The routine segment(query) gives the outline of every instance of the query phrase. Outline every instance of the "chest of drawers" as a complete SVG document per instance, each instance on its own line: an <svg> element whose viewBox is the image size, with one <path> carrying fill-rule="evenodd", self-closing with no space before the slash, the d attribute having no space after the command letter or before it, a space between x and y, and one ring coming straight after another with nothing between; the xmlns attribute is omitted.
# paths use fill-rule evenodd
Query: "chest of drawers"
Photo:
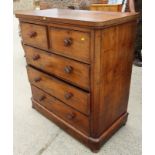
<svg viewBox="0 0 155 155"><path fill-rule="evenodd" d="M16 17L20 20L21 35L27 63L27 72L32 91L32 104L34 108L61 127L67 132L87 146L93 151L97 151L105 141L111 137L120 127L126 123L128 114L127 110L133 57L135 33L138 14L136 13L115 13L73 10L49 9L51 10L31 11L16 11Z"/></svg>

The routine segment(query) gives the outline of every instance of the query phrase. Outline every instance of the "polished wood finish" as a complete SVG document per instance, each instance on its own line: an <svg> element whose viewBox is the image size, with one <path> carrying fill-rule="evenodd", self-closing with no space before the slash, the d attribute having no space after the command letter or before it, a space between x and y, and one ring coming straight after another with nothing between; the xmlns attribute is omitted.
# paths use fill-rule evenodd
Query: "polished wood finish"
<svg viewBox="0 0 155 155"><path fill-rule="evenodd" d="M127 112L127 107L129 92L131 73L132 68L134 43L135 37L135 32L136 22L130 22L132 23L127 23L99 31L96 32L96 52L95 54L96 62L94 67L97 68L93 75L101 75L99 76L91 76L96 79L92 79L94 88L94 99L92 95L92 100L94 100L92 116L92 133L95 138L101 135L103 131L104 131L122 114ZM100 49L97 45L99 45Z"/></svg>
<svg viewBox="0 0 155 155"><path fill-rule="evenodd" d="M41 48L46 49L48 48L47 35L47 31L46 26L37 25L26 23L22 23L20 24L22 37L24 43L27 44L32 45L32 46Z"/></svg>
<svg viewBox="0 0 155 155"><path fill-rule="evenodd" d="M20 18L26 20L24 19L30 20L34 22L36 21L44 23L59 23L63 24L67 23L68 24L72 24L77 26L81 25L82 26L97 28L101 28L106 27L112 25L121 23L131 21L138 17L138 13L128 13L114 12L92 11L78 10L60 9L46 9L48 10L44 10L20 11L16 11L16 17Z"/></svg>
<svg viewBox="0 0 155 155"><path fill-rule="evenodd" d="M67 84L55 78L41 72L31 67L27 67L28 75L29 75L29 79L30 83L50 94L53 96L54 96L62 101L67 104L88 115L89 115L90 111L89 96L90 96L89 93L82 91L82 90ZM66 95L68 94L70 93L73 95L69 98L67 98Z"/></svg>
<svg viewBox="0 0 155 155"><path fill-rule="evenodd" d="M68 133L77 139L92 150L94 153L98 152L100 148L115 132L121 127L125 125L127 120L128 114L126 113L119 118L113 123L111 127L106 130L99 138L95 138L88 136L72 126L71 124L66 121L65 121L60 117L53 113L43 106L36 101L32 99L32 103L35 109L41 113L49 119L55 123L60 127L66 131Z"/></svg>
<svg viewBox="0 0 155 155"><path fill-rule="evenodd" d="M49 110L63 119L68 122L76 128L80 129L79 130L87 135L89 135L89 121L88 117L73 109L67 106L59 100L54 97L53 97L49 95L43 91L32 85L32 92L34 100L36 100L36 101L47 109Z"/></svg>
<svg viewBox="0 0 155 155"><path fill-rule="evenodd" d="M28 75L32 90L32 104L35 109L54 122L70 134L79 140L95 152L99 150L102 145L122 126L126 123L128 114L127 109L131 76L133 55L135 35L138 13L118 13L94 11L84 11L62 10L53 9L51 10L17 12L16 15L20 20L21 25L23 23L31 26L23 30L22 31L22 37L26 36L23 40L23 45L25 52L28 65L27 68ZM34 43L32 40L37 37L41 38ZM40 39L48 42L44 43L39 44ZM36 29L32 29L31 27L36 27ZM32 31L36 30L36 34Z"/></svg>
<svg viewBox="0 0 155 155"><path fill-rule="evenodd" d="M93 4L90 6L90 10L95 11L93 10L98 11L102 11L115 12L121 12L122 6L122 4Z"/></svg>
<svg viewBox="0 0 155 155"><path fill-rule="evenodd" d="M90 63L90 52L89 54L90 48L90 33L85 32L75 31L68 29L56 28L50 27L49 35L50 39L50 46L51 50L57 52L55 53L61 54L65 56L68 56L72 58L80 60L86 62Z"/></svg>
<svg viewBox="0 0 155 155"><path fill-rule="evenodd" d="M50 74L54 75L65 80L74 84L77 86L81 87L86 90L89 90L90 88L90 77L89 79L90 71L90 66L86 64L81 63L55 55L51 53L48 53L38 49L30 47L31 46L24 46L25 51L26 53L26 57L27 63ZM80 83L78 82L81 81Z"/></svg>

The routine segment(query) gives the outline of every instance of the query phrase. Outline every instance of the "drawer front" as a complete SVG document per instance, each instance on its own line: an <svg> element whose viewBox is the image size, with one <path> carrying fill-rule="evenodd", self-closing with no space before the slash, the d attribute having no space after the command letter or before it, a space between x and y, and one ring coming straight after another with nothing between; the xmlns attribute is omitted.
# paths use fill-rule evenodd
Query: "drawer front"
<svg viewBox="0 0 155 155"><path fill-rule="evenodd" d="M71 30L62 29L58 28L53 28L51 27L49 32L50 40L50 47L52 51L65 56L88 63L90 62L90 33L77 31Z"/></svg>
<svg viewBox="0 0 155 155"><path fill-rule="evenodd" d="M32 85L32 89L33 99L35 100L50 111L52 112L66 121L83 132L88 135L89 131L89 121L88 117L73 109L63 103L55 98L49 95L43 91L33 86Z"/></svg>
<svg viewBox="0 0 155 155"><path fill-rule="evenodd" d="M87 93L81 90L67 84L66 83L59 80L53 77L43 73L37 70L32 68L33 67L27 67L29 79L30 83L34 85L48 93L53 96L54 96L70 106L83 113L87 115L89 115L90 111L90 105L89 103L90 97L89 93Z"/></svg>
<svg viewBox="0 0 155 155"><path fill-rule="evenodd" d="M88 65L71 60L58 56L54 54L48 54L48 53L38 49L32 48L28 46L24 46L24 47L26 54L27 63L32 65L36 67L49 73L59 77L74 84L83 88L87 90L89 90L89 69L89 65Z"/></svg>
<svg viewBox="0 0 155 155"><path fill-rule="evenodd" d="M44 49L48 49L47 33L47 31L46 26L37 25L33 24L26 23L22 23L20 24L21 28L21 31L22 37L24 44L27 44L37 47Z"/></svg>

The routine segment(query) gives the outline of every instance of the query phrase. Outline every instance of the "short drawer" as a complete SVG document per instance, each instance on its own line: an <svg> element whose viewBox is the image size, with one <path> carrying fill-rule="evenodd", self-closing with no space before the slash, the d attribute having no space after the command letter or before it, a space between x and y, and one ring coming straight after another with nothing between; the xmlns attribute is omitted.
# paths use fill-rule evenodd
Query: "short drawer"
<svg viewBox="0 0 155 155"><path fill-rule="evenodd" d="M90 33L86 32L77 31L73 30L69 30L65 29L51 27L49 31L50 41L50 47L52 51L62 55L64 55L71 58L82 61L88 63L90 62Z"/></svg>
<svg viewBox="0 0 155 155"><path fill-rule="evenodd" d="M87 90L89 90L89 81L90 83L89 76L89 65L85 64L72 60L53 54L48 54L48 53L38 49L27 46L24 46L25 51L26 55L27 63L32 65L50 74L52 74L63 79L76 85Z"/></svg>
<svg viewBox="0 0 155 155"><path fill-rule="evenodd" d="M21 33L24 44L26 44L30 45L44 49L48 49L47 33L47 29L46 26L37 25L33 24L25 23L21 23L20 25L21 29Z"/></svg>
<svg viewBox="0 0 155 155"><path fill-rule="evenodd" d="M63 119L68 122L76 128L77 128L83 132L88 135L89 131L89 121L88 117L75 110L68 106L63 103L55 98L49 95L43 91L34 86L31 86L32 89L33 99L50 111L52 112Z"/></svg>
<svg viewBox="0 0 155 155"><path fill-rule="evenodd" d="M59 80L58 79L41 72L31 67L27 67L28 74L30 83L43 90L53 96L57 98L70 106L83 113L87 115L89 115L90 111L90 94L86 92L74 87Z"/></svg>

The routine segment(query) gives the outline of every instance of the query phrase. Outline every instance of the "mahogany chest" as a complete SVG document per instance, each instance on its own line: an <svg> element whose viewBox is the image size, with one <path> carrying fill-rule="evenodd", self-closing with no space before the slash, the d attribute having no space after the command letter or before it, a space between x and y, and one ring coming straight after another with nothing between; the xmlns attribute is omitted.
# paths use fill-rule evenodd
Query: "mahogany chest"
<svg viewBox="0 0 155 155"><path fill-rule="evenodd" d="M87 146L93 151L98 151L103 143L108 139L122 126L126 123L128 114L127 109L128 101L134 49L134 44L138 13L132 13L104 12L56 9L48 9L50 10L26 11L16 11L16 17L20 20L21 35L27 63L27 72L32 91L32 106L46 117L54 122L63 129L77 139Z"/></svg>

